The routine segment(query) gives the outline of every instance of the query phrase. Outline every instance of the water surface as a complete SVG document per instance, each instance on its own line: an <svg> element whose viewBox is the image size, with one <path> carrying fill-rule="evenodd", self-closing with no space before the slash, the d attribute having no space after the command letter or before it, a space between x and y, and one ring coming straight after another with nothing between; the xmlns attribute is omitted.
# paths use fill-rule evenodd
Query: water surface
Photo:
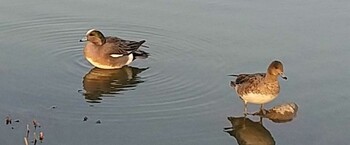
<svg viewBox="0 0 350 145"><path fill-rule="evenodd" d="M23 144L26 125L36 118L41 124L40 130L46 134L43 144L112 144L132 145L137 144L162 145L181 144L237 144L237 140L224 131L224 127L230 127L231 123L226 117L242 117L243 104L228 84L233 79L226 75L234 73L263 72L272 60L279 59L284 63L288 81L280 81L282 90L278 98L265 106L269 108L284 102L295 102L299 107L298 115L293 121L285 123L276 123L263 119L263 126L277 144L348 144L349 133L345 128L349 127L348 120L350 116L346 111L350 103L349 96L349 55L350 13L348 1L276 1L246 1L242 0L234 1L167 1L100 1L23 1L3 1L0 7L0 45L1 49L0 58L0 96L1 108L0 117L4 118L8 115L21 121L10 125L0 125L0 144ZM108 71L96 69L85 60L82 53L84 44L79 42L89 28L99 29L106 35L113 35L132 40L145 40L149 48L142 48L152 55L147 59L135 61L129 66L117 71ZM250 112L258 109L259 105L249 105ZM249 117L254 123L260 118ZM88 121L83 121L83 117L88 117ZM98 119L102 124L95 124Z"/></svg>

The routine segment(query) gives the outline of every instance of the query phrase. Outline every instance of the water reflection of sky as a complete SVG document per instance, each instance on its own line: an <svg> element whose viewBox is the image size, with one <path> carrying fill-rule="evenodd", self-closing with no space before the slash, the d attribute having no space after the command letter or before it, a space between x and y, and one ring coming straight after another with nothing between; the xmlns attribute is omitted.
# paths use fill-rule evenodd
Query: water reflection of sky
<svg viewBox="0 0 350 145"><path fill-rule="evenodd" d="M221 130L228 124L226 117L240 115L242 108L241 102L230 87L228 74L246 72L264 72L267 64L274 59L283 60L286 72L289 81L281 82L281 92L278 98L265 107L269 107L285 102L295 102L301 107L297 118L291 122L279 125L267 121L264 125L271 133L277 144L348 144L348 132L345 128L348 124L349 115L346 111L349 104L349 67L347 63L350 55L348 48L349 20L348 1L224 1L171 1L167 2L125 1L68 1L46 2L16 0L2 3L0 7L0 45L1 49L0 58L0 99L2 111L0 117L4 118L8 114L27 122L34 117L45 125L46 139L52 144L112 144L116 143L127 144L234 144L233 139ZM138 83L132 91L125 91L121 94L110 94L114 97L101 97L103 102L91 107L77 90L84 89L82 79L93 68L82 57L82 44L77 41L92 27L100 29L108 35L114 35L129 39L146 39L151 56L146 60L132 62L132 66L140 68L149 67L149 69L137 75L143 83ZM0 139L5 144L23 144L23 140L12 137L22 138L24 123L15 127L11 134L6 126L0 126ZM94 122L80 122L85 115L94 121L99 119L103 122L97 127ZM49 106L58 106L53 111ZM259 108L253 105L252 109Z"/></svg>

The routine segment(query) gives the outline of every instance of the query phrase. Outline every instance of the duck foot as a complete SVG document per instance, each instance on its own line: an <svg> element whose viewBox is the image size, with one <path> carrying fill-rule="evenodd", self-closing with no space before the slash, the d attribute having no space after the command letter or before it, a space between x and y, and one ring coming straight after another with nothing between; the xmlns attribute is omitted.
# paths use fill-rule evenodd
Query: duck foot
<svg viewBox="0 0 350 145"><path fill-rule="evenodd" d="M260 116L264 117L266 115L267 111L268 110L262 109L260 109L260 111L253 113L250 115L256 116Z"/></svg>

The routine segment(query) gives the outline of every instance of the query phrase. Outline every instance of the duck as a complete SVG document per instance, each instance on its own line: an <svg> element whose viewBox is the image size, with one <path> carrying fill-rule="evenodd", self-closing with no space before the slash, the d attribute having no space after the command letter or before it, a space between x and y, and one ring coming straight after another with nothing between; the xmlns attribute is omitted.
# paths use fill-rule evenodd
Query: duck
<svg viewBox="0 0 350 145"><path fill-rule="evenodd" d="M266 73L255 73L247 74L229 75L237 78L230 83L231 87L235 90L237 94L243 102L244 104L244 115L248 114L247 108L247 104L249 103L256 104L260 104L260 111L264 111L263 106L265 104L270 102L275 99L278 95L280 91L280 85L278 79L279 75L282 79L288 80L284 73L284 70L282 62L278 60L273 60L275 61L271 62L267 69Z"/></svg>
<svg viewBox="0 0 350 145"><path fill-rule="evenodd" d="M84 38L80 39L80 42L86 42L86 44L83 51L85 56L86 60L94 66L98 68L105 69L118 69L124 66L128 65L136 59L146 59L150 54L138 48L142 47L149 47L142 44L146 42L145 40L137 41L126 40L113 36L109 36L105 37L101 31L94 29L89 29L86 33Z"/></svg>

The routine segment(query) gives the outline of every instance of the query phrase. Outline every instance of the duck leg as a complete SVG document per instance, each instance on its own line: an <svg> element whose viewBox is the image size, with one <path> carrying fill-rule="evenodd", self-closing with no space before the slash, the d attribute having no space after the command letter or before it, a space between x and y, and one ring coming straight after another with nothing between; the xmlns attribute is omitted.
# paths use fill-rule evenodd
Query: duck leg
<svg viewBox="0 0 350 145"><path fill-rule="evenodd" d="M247 107L247 103L248 102L244 101L244 116L247 116L248 114Z"/></svg>
<svg viewBox="0 0 350 145"><path fill-rule="evenodd" d="M264 107L263 109L264 104L261 104L260 109L260 113L258 114L265 115L266 111L265 113Z"/></svg>

